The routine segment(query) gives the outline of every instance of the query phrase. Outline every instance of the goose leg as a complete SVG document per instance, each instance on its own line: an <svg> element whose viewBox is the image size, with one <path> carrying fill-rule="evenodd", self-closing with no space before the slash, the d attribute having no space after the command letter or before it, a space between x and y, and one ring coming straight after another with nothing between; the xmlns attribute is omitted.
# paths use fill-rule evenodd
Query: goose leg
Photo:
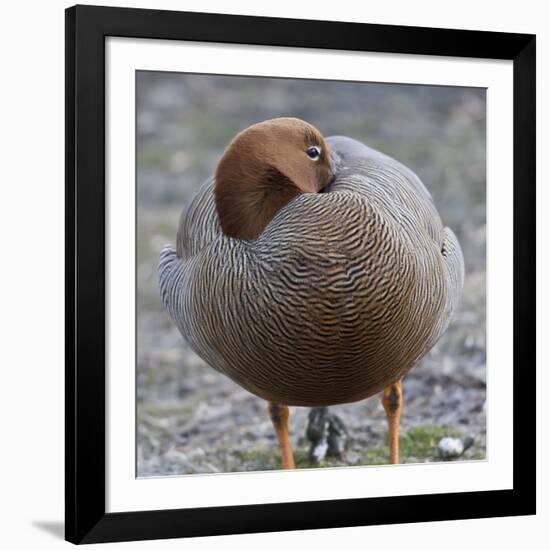
<svg viewBox="0 0 550 550"><path fill-rule="evenodd" d="M385 410L389 428L390 464L399 464L399 426L402 404L402 394L401 381L399 380L384 389L382 402Z"/></svg>
<svg viewBox="0 0 550 550"><path fill-rule="evenodd" d="M288 424L289 410L287 406L269 402L268 405L268 409L276 434L281 452L282 468L285 469L292 469L295 467L292 448L289 439Z"/></svg>

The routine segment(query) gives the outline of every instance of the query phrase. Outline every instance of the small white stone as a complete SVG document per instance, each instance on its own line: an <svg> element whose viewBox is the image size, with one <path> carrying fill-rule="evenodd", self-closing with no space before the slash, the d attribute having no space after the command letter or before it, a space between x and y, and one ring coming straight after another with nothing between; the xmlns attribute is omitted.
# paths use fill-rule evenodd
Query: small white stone
<svg viewBox="0 0 550 550"><path fill-rule="evenodd" d="M445 437L440 440L437 447L440 456L445 459L458 458L464 451L464 445L461 439L457 438L449 437Z"/></svg>

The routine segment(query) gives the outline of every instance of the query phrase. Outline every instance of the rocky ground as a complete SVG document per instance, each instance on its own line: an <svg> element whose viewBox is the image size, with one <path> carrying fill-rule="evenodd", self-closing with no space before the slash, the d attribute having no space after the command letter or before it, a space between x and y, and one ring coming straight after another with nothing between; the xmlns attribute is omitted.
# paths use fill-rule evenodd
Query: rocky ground
<svg viewBox="0 0 550 550"><path fill-rule="evenodd" d="M204 77L166 76L144 73L138 79L138 210L137 277L138 283L137 362L137 474L143 476L277 469L278 459L275 437L264 403L203 363L186 345L159 302L156 280L157 259L162 245L174 242L179 212L192 193L213 168L216 156L233 133L250 122L288 113L314 122L325 134L342 133L361 139L411 166L427 184L446 224L454 229L462 245L467 263L463 302L447 332L433 350L404 379L404 406L401 427L401 453L404 463L440 460L435 447L442 436L474 437L474 443L460 459L483 459L485 455L485 405L486 387L485 342L485 146L484 95L478 90L375 86L347 88L340 102L333 88L320 86L272 81L262 84L262 79L235 82ZM312 464L308 458L308 442L304 436L309 409L296 407L291 410L290 431L298 467L341 466L387 463L386 419L378 396L365 401L331 408L346 425L352 439L343 457ZM271 101L257 105L250 100L262 92L262 86L269 88ZM212 118L229 121L220 129L213 124ZM322 111L325 116L312 121Z"/></svg>

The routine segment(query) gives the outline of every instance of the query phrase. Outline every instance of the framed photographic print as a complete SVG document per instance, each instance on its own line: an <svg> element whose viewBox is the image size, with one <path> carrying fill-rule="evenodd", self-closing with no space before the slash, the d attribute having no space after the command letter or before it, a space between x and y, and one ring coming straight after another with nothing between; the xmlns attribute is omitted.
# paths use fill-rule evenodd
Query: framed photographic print
<svg viewBox="0 0 550 550"><path fill-rule="evenodd" d="M533 514L535 508L535 39L533 35L85 6L66 10L66 539L84 543Z"/></svg>

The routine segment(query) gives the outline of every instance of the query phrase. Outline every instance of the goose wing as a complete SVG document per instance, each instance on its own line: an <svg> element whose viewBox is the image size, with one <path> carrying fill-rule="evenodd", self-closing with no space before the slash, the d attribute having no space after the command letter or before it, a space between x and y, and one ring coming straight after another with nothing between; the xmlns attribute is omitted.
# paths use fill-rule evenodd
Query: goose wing
<svg viewBox="0 0 550 550"><path fill-rule="evenodd" d="M419 246L425 246L431 239L441 252L447 278L447 306L442 316L439 326L435 327L433 345L446 329L461 296L464 278L464 260L460 245L453 231L443 225L430 193L414 172L394 159L355 140L342 136L333 136L326 139L340 169L340 174L331 191L341 192L352 191L365 197L369 202L377 206L399 226L404 227L408 235L416 239Z"/></svg>
<svg viewBox="0 0 550 550"><path fill-rule="evenodd" d="M326 138L339 168L339 176L329 191L357 193L393 218L396 224L404 226L408 231L415 232L424 230L440 247L443 242L443 225L429 192L415 173L396 160L350 138L339 136Z"/></svg>
<svg viewBox="0 0 550 550"><path fill-rule="evenodd" d="M213 177L205 181L186 208L182 212L179 222L176 240L176 250L168 245L161 251L158 270L158 277L161 300L165 308L172 312L183 289L183 276L186 265L211 243L215 238L221 234L221 229L215 209L213 190Z"/></svg>
<svg viewBox="0 0 550 550"><path fill-rule="evenodd" d="M213 189L214 179L211 178L204 183L188 205L183 211L180 218L177 234L176 245L176 250L178 258L187 259L194 256L209 244L221 233L221 229L215 207Z"/></svg>

